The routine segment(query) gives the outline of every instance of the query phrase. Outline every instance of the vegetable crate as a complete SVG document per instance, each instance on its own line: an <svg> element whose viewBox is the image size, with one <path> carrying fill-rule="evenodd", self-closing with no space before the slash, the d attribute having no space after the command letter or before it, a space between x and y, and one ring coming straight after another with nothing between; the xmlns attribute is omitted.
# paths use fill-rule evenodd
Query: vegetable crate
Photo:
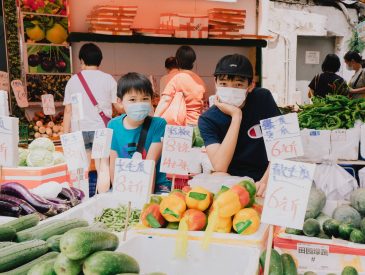
<svg viewBox="0 0 365 275"><path fill-rule="evenodd" d="M54 181L60 183L69 182L69 175L66 164L61 164L56 166L44 167L28 167L6 168L2 168L0 171L0 184L6 182L17 182L21 184L30 189L38 186L42 184L50 181Z"/></svg>
<svg viewBox="0 0 365 275"><path fill-rule="evenodd" d="M281 229L278 235L274 240L274 247L280 254L285 253L291 254L298 265L299 274L308 271L312 271L319 275L331 273L340 274L345 266L351 266L357 269L360 274L365 275L365 245L351 243L343 240L335 239L330 240L303 236L295 236L287 234L283 231L286 229Z"/></svg>

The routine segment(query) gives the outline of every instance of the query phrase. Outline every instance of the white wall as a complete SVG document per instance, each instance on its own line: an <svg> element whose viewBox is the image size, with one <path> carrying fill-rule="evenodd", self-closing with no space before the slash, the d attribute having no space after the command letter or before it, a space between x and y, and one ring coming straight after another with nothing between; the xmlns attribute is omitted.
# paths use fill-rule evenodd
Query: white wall
<svg viewBox="0 0 365 275"><path fill-rule="evenodd" d="M275 2L271 2L269 12L270 16L266 28L274 38L268 42L268 47L263 50L263 86L269 89L274 93L278 94L279 104L293 104L296 100L296 88L298 83L302 88L305 84L296 82L297 35L306 36L334 36L338 37L335 52L341 59L347 50L347 42L351 36L351 28L342 12L332 7L312 6L292 5ZM352 73L347 71L343 63L339 73L347 80ZM355 20L357 18L355 10L350 10L351 17ZM308 91L301 91L305 93Z"/></svg>

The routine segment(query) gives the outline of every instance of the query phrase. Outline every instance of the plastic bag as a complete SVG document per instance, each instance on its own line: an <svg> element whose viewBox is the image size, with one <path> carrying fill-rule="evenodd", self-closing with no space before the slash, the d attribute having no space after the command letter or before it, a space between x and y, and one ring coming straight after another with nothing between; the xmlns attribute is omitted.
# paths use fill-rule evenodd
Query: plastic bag
<svg viewBox="0 0 365 275"><path fill-rule="evenodd" d="M325 193L327 200L346 200L350 198L350 193L354 190L358 188L358 184L356 179L350 175L347 171L340 166L336 164L320 164L322 165L317 165L314 177L314 181L317 188L322 190Z"/></svg>
<svg viewBox="0 0 365 275"><path fill-rule="evenodd" d="M333 158L341 160L358 160L360 137L360 127L358 126L349 130L344 129L332 130L331 133L331 153Z"/></svg>
<svg viewBox="0 0 365 275"><path fill-rule="evenodd" d="M303 147L304 155L299 158L300 160L320 163L329 159L330 158L331 142L331 130L320 130L302 129L301 132L301 136Z"/></svg>

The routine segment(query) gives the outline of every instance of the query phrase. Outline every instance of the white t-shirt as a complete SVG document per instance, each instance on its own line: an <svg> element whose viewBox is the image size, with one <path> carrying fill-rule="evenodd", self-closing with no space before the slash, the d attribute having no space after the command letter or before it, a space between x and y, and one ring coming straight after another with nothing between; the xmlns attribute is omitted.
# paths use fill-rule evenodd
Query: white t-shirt
<svg viewBox="0 0 365 275"><path fill-rule="evenodd" d="M97 108L92 103L80 81L77 75L73 75L68 82L66 86L64 100L63 104L65 105L72 104L72 97L78 94L81 94L81 98L82 106L81 111L82 115L80 120L76 111L72 112L71 123L71 131L94 131L101 128L105 128L105 125L99 114ZM112 76L99 70L83 70L82 73L99 106L108 117L112 117L112 103L117 103L117 83Z"/></svg>

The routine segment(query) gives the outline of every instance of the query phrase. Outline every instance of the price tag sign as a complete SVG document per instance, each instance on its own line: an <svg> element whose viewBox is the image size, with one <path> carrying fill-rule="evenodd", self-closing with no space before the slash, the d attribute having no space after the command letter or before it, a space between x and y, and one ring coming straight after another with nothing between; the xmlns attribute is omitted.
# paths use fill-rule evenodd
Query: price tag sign
<svg viewBox="0 0 365 275"><path fill-rule="evenodd" d="M55 113L55 109L54 96L51 94L45 94L41 96L42 102L43 111L45 115L54 115Z"/></svg>
<svg viewBox="0 0 365 275"><path fill-rule="evenodd" d="M7 72L1 71L0 72L0 90L4 90L8 92L9 92L10 88L9 90L9 74Z"/></svg>
<svg viewBox="0 0 365 275"><path fill-rule="evenodd" d="M18 161L18 154L19 132L19 119L12 117L0 116L0 166L11 167L17 167Z"/></svg>
<svg viewBox="0 0 365 275"><path fill-rule="evenodd" d="M300 259L299 264L299 269L304 270L310 269L317 270L324 270L329 271L327 270L335 269L333 261L330 256L329 245L318 245L314 244L298 243L297 246L297 254Z"/></svg>
<svg viewBox="0 0 365 275"><path fill-rule="evenodd" d="M89 165L84 143L82 132L78 131L73 133L65 134L61 135L60 137L65 159L69 170L74 171L78 169L83 169L87 170Z"/></svg>
<svg viewBox="0 0 365 275"><path fill-rule="evenodd" d="M113 193L120 193L120 198L126 202L131 201L132 205L135 207L142 209L145 203L149 201L150 196L152 192L152 188L154 179L155 165L154 161L150 160L140 160L121 158L117 158L115 163L115 167L113 187Z"/></svg>
<svg viewBox="0 0 365 275"><path fill-rule="evenodd" d="M82 99L82 95L81 93L71 94L72 113L72 117L74 121L82 120L84 119L83 104Z"/></svg>
<svg viewBox="0 0 365 275"><path fill-rule="evenodd" d="M11 87L15 97L17 104L20 108L24 108L29 106L27 95L27 93L25 89L21 80L13 80L11 83Z"/></svg>
<svg viewBox="0 0 365 275"><path fill-rule="evenodd" d="M302 230L310 191L313 179L315 168L315 164L310 164L285 160L275 159L270 163L270 172L262 216L262 222L269 224L298 229Z"/></svg>
<svg viewBox="0 0 365 275"><path fill-rule="evenodd" d="M165 131L162 153L160 171L170 174L177 175L188 175L189 171L188 163L189 159L189 152L192 147L192 143L193 127L187 127L167 125Z"/></svg>
<svg viewBox="0 0 365 275"><path fill-rule="evenodd" d="M266 149L267 155L269 161L273 158L278 158L283 159L292 158L300 156L304 154L297 114L296 113L292 113L286 115L274 117L260 121L262 131Z"/></svg>
<svg viewBox="0 0 365 275"><path fill-rule="evenodd" d="M99 129L95 131L94 139L93 143L92 152L92 159L108 158L110 156L111 144L112 140L113 130L108 128L103 128L105 129Z"/></svg>
<svg viewBox="0 0 365 275"><path fill-rule="evenodd" d="M0 116L9 116L9 105L8 96L8 92L4 90L0 90Z"/></svg>

